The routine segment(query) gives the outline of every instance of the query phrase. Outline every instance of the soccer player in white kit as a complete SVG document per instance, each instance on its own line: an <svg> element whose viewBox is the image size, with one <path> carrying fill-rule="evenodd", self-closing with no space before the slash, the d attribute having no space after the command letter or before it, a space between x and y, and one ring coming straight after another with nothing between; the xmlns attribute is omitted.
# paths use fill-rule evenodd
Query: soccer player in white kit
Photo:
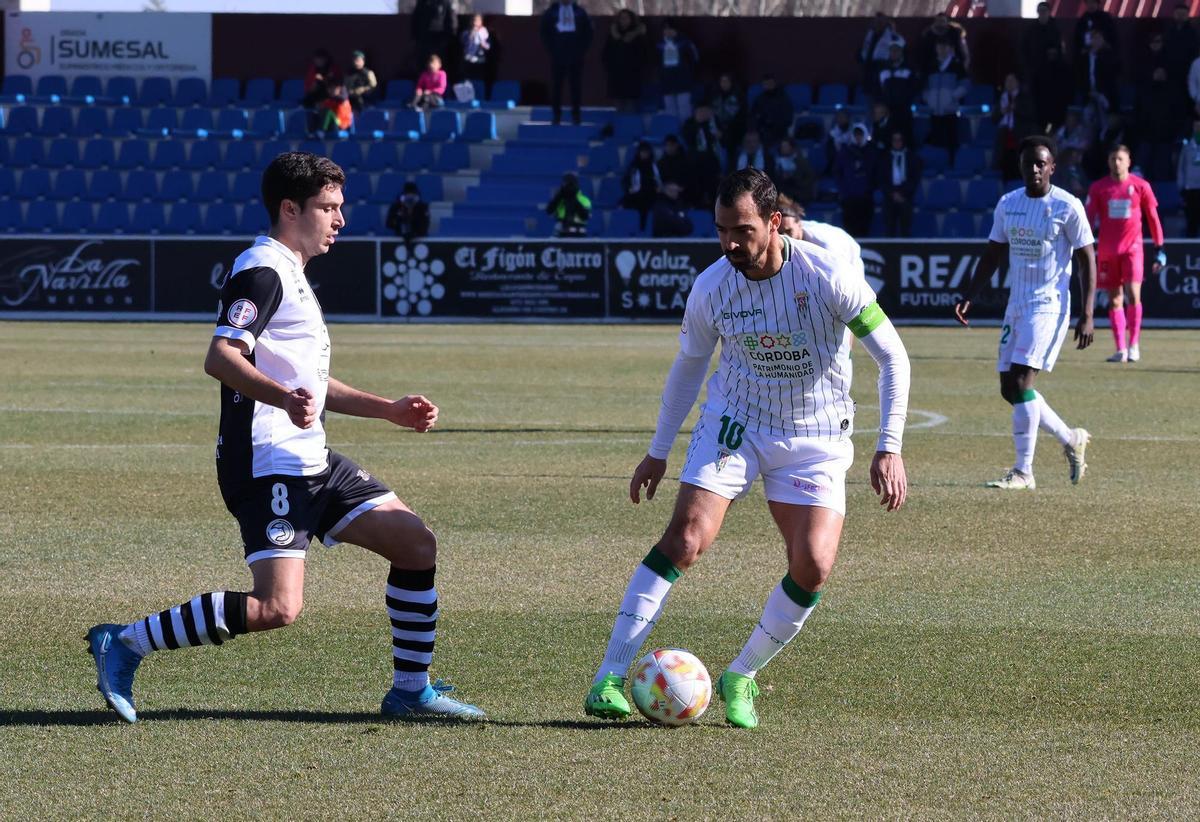
<svg viewBox="0 0 1200 822"><path fill-rule="evenodd" d="M1085 451L1091 436L1084 428L1070 428L1033 387L1039 370L1051 371L1070 325L1070 285L1072 260L1081 277L1083 302L1074 336L1080 350L1092 344L1096 275L1093 234L1082 202L1050 181L1055 168L1053 143L1048 137L1025 137L1020 147L1020 169L1026 187L1003 195L996 208L992 232L962 301L955 305L956 319L965 326L971 305L1007 254L1011 290L999 341L998 367L1002 397L1012 405L1012 428L1017 460L1010 470L987 486L1005 489L1032 489L1036 487L1032 467L1039 425L1062 443L1069 466L1071 483L1077 484L1086 472Z"/></svg>
<svg viewBox="0 0 1200 822"><path fill-rule="evenodd" d="M849 233L837 226L807 219L803 207L792 201L785 202L781 194L780 212L781 216L780 233L793 239L805 241L816 245L836 255L840 255L850 260L856 267L859 273L865 277L865 268L861 255L861 247Z"/></svg>
<svg viewBox="0 0 1200 822"><path fill-rule="evenodd" d="M798 632L816 605L836 557L845 512L845 475L851 464L854 405L849 393L848 348L852 332L880 367L881 428L870 472L872 485L889 511L899 510L907 495L906 473L900 453L909 385L909 363L903 344L862 275L847 261L811 244L781 236L776 188L764 172L748 167L726 177L718 191L715 221L724 256L701 274L690 293L679 338L680 351L666 381L655 435L630 484L631 501L638 504L642 487L651 500L664 474L671 445L698 395L718 340L722 351L689 446L674 514L664 535L635 570L619 608L606 653L585 702L586 714L614 720L630 715L624 692L625 676L661 610L671 586L714 541L731 502L747 494L756 476L762 476L769 507L786 543L787 573L768 597L759 622L741 652L716 683L731 725L749 728L757 726L755 676Z"/></svg>

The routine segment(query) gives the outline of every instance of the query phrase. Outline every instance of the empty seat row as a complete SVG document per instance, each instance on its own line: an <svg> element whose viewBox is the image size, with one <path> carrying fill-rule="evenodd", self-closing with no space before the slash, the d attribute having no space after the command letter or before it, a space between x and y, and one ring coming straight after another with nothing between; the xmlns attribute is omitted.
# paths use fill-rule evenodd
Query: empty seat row
<svg viewBox="0 0 1200 822"><path fill-rule="evenodd" d="M82 201L61 204L44 200L30 203L23 209L16 201L0 201L0 231L11 233L177 234L252 234L266 228L269 222L267 213L260 203L252 202L239 207L229 204L211 204L203 208L199 204L187 202L166 206L160 203L145 202L131 206L122 202L108 202L97 205Z"/></svg>

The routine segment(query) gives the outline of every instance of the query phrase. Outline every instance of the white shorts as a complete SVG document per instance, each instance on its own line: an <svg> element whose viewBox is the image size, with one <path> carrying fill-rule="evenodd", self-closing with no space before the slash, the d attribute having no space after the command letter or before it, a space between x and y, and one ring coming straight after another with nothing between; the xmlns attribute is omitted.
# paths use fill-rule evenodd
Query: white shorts
<svg viewBox="0 0 1200 822"><path fill-rule="evenodd" d="M767 499L780 503L824 507L845 515L845 477L853 461L853 445L850 439L828 440L805 437L783 437L744 430L736 421L703 410L693 433L680 479L731 500L740 498L748 493L756 477L761 474Z"/></svg>
<svg viewBox="0 0 1200 822"><path fill-rule="evenodd" d="M1010 305L1006 310L1000 335L997 372L1007 372L1013 364L1025 365L1041 371L1051 371L1067 334L1070 324L1069 309L1065 305L1058 312L1036 311Z"/></svg>

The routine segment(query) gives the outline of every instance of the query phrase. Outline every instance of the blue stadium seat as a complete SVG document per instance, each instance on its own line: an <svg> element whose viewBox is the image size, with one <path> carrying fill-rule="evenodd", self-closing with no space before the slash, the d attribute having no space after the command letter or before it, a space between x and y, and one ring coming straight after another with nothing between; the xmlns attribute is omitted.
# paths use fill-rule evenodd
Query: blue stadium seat
<svg viewBox="0 0 1200 822"><path fill-rule="evenodd" d="M643 117L637 114L619 113L615 117L613 122L614 138L621 144L627 144L641 138L645 132Z"/></svg>
<svg viewBox="0 0 1200 822"><path fill-rule="evenodd" d="M203 233L214 235L230 234L237 230L237 213L231 204L211 203L207 206L202 226Z"/></svg>
<svg viewBox="0 0 1200 822"><path fill-rule="evenodd" d="M127 137L138 133L144 129L144 120L142 110L137 108L118 108L113 111L110 125L105 134L111 137Z"/></svg>
<svg viewBox="0 0 1200 822"><path fill-rule="evenodd" d="M997 137L998 128L994 120L989 117L984 117L977 120L973 142L976 145L986 149L991 149L995 144Z"/></svg>
<svg viewBox="0 0 1200 822"><path fill-rule="evenodd" d="M1177 210L1183 207L1182 198L1177 183L1173 181L1160 181L1155 183L1153 187L1157 200L1160 213Z"/></svg>
<svg viewBox="0 0 1200 822"><path fill-rule="evenodd" d="M10 162L16 168L42 165L44 158L43 139L36 137L20 137L14 143Z"/></svg>
<svg viewBox="0 0 1200 822"><path fill-rule="evenodd" d="M609 213L608 220L607 237L620 238L643 236L639 226L641 217L637 211L628 209L618 209Z"/></svg>
<svg viewBox="0 0 1200 822"><path fill-rule="evenodd" d="M162 232L165 226L165 210L163 204L156 202L142 202L134 205L132 220L129 226L130 233L139 234L157 234Z"/></svg>
<svg viewBox="0 0 1200 822"><path fill-rule="evenodd" d="M194 234L201 230L202 222L199 206L193 202L177 202L171 208L164 233L178 235Z"/></svg>
<svg viewBox="0 0 1200 822"><path fill-rule="evenodd" d="M357 142L344 140L336 143L333 148L330 158L347 172L356 171L363 165L363 153L361 145Z"/></svg>
<svg viewBox="0 0 1200 822"><path fill-rule="evenodd" d="M86 107L79 110L73 133L76 137L86 138L101 135L107 133L109 128L109 118L107 109L98 107Z"/></svg>
<svg viewBox="0 0 1200 822"><path fill-rule="evenodd" d="M282 106L292 107L300 105L305 95L304 90L304 82L302 78L291 78L281 82L278 100Z"/></svg>
<svg viewBox="0 0 1200 822"><path fill-rule="evenodd" d="M714 216L712 211L707 209L692 209L688 211L688 217L692 221L693 227L691 236L698 238L710 238L715 235L714 224Z"/></svg>
<svg viewBox="0 0 1200 822"><path fill-rule="evenodd" d="M33 95L33 83L31 77L24 75L5 75L0 86L0 102L8 103L19 102L21 98L27 98Z"/></svg>
<svg viewBox="0 0 1200 822"><path fill-rule="evenodd" d="M834 109L850 105L850 89L848 85L843 83L823 83L818 89L814 104L817 109Z"/></svg>
<svg viewBox="0 0 1200 822"><path fill-rule="evenodd" d="M18 198L22 200L32 200L48 196L51 191L51 180L49 170L42 168L28 168L21 173L16 193Z"/></svg>
<svg viewBox="0 0 1200 822"><path fill-rule="evenodd" d="M918 238L937 238L941 236L935 213L927 209L917 209L914 213L911 229L911 236Z"/></svg>
<svg viewBox="0 0 1200 822"><path fill-rule="evenodd" d="M105 202L98 208L96 218L93 227L93 233L123 233L130 230L129 213L128 204L121 202Z"/></svg>
<svg viewBox="0 0 1200 822"><path fill-rule="evenodd" d="M521 105L521 89L519 81L511 80L497 80L493 85L490 95L488 99L494 101L511 101L516 105Z"/></svg>
<svg viewBox="0 0 1200 822"><path fill-rule="evenodd" d="M968 181L965 195L963 199L963 208L975 211L982 211L994 208L1002 192L1000 184L994 179L983 178Z"/></svg>
<svg viewBox="0 0 1200 822"><path fill-rule="evenodd" d="M262 142L259 147L259 152L257 166L264 169L272 160L280 154L292 150L292 145L291 141L283 139L276 139Z"/></svg>
<svg viewBox="0 0 1200 822"><path fill-rule="evenodd" d="M994 103L996 99L996 92L994 88L988 84L975 83L971 84L966 95L962 101L963 106L979 107L985 105L990 105Z"/></svg>
<svg viewBox="0 0 1200 822"><path fill-rule="evenodd" d="M652 116L645 136L651 140L660 141L669 135L679 135L681 126L678 118L670 114L661 113Z"/></svg>
<svg viewBox="0 0 1200 822"><path fill-rule="evenodd" d="M312 116L309 111L302 109L294 109L285 113L284 120L284 127L283 134L288 137L298 139L309 137L310 131L310 123Z"/></svg>
<svg viewBox="0 0 1200 822"><path fill-rule="evenodd" d="M57 172L53 181L52 198L61 201L67 201L84 197L87 192L87 184L85 173L79 169L65 169Z"/></svg>
<svg viewBox="0 0 1200 822"><path fill-rule="evenodd" d="M794 106L795 111L800 112L807 111L813 105L813 93L812 86L807 83L790 83L785 86L785 93Z"/></svg>
<svg viewBox="0 0 1200 822"><path fill-rule="evenodd" d="M186 77L178 79L170 104L182 108L206 104L208 97L207 82L201 77Z"/></svg>
<svg viewBox="0 0 1200 822"><path fill-rule="evenodd" d="M107 167L93 172L89 181L87 191L87 197L90 201L99 202L117 198L122 195L123 188L120 173Z"/></svg>
<svg viewBox="0 0 1200 822"><path fill-rule="evenodd" d="M614 175L609 175L601 179L599 191L593 205L603 208L616 208L623 196L624 192L621 178Z"/></svg>
<svg viewBox="0 0 1200 822"><path fill-rule="evenodd" d="M196 188L195 196L198 201L211 203L229 201L229 184L228 175L225 171L207 170L200 173Z"/></svg>
<svg viewBox="0 0 1200 822"><path fill-rule="evenodd" d="M169 105L172 98L171 82L169 78L157 76L143 78L137 98L138 106L147 107Z"/></svg>
<svg viewBox="0 0 1200 822"><path fill-rule="evenodd" d="M178 110L173 108L161 107L150 110L146 119L145 127L142 131L145 136L165 137L179 128Z"/></svg>
<svg viewBox="0 0 1200 822"><path fill-rule="evenodd" d="M416 176L415 181L422 198L428 202L433 202L443 200L444 196L443 180L440 175L430 174L421 174Z"/></svg>
<svg viewBox="0 0 1200 822"><path fill-rule="evenodd" d="M438 142L457 139L460 129L460 121L458 112L445 110L433 110L428 119L428 127L422 138L424 139Z"/></svg>
<svg viewBox="0 0 1200 822"><path fill-rule="evenodd" d="M483 142L497 139L495 115L491 112L473 111L466 115L461 138L467 142Z"/></svg>
<svg viewBox="0 0 1200 822"><path fill-rule="evenodd" d="M38 131L39 126L37 109L33 106L21 105L9 110L4 117L3 126L3 133L7 135L30 135Z"/></svg>
<svg viewBox="0 0 1200 822"><path fill-rule="evenodd" d="M156 170L166 170L182 167L186 160L183 141L174 140L161 140L155 142L151 161L149 167Z"/></svg>
<svg viewBox="0 0 1200 822"><path fill-rule="evenodd" d="M919 200L925 209L943 210L962 206L961 188L958 180L952 179L935 179L928 182L924 196Z"/></svg>
<svg viewBox="0 0 1200 822"><path fill-rule="evenodd" d="M235 140L225 144L225 150L223 155L216 164L217 168L228 171L239 171L256 166L257 146L248 140Z"/></svg>
<svg viewBox="0 0 1200 822"><path fill-rule="evenodd" d="M747 88L746 99L746 111L750 108L758 97L761 96L763 89L761 81L752 84Z"/></svg>
<svg viewBox="0 0 1200 822"><path fill-rule="evenodd" d="M454 173L470 166L470 157L469 146L464 143L446 143L441 146L433 170L442 173Z"/></svg>
<svg viewBox="0 0 1200 822"><path fill-rule="evenodd" d="M409 143L403 147L403 154L400 166L400 170L410 172L424 170L432 168L435 161L433 147L430 143Z"/></svg>
<svg viewBox="0 0 1200 822"><path fill-rule="evenodd" d="M43 75L37 80L34 96L53 102L57 102L68 95L68 86L66 78L61 75Z"/></svg>
<svg viewBox="0 0 1200 822"><path fill-rule="evenodd" d="M166 172L163 176L157 198L160 202L169 203L194 200L195 194L192 173L188 171L175 170Z"/></svg>
<svg viewBox="0 0 1200 822"><path fill-rule="evenodd" d="M9 146L9 142L7 138L0 136L0 167L4 167L8 165L10 161Z"/></svg>
<svg viewBox="0 0 1200 822"><path fill-rule="evenodd" d="M385 96L381 102L384 107L391 108L401 108L410 104L415 92L415 84L412 80L398 79L388 82Z"/></svg>
<svg viewBox="0 0 1200 822"><path fill-rule="evenodd" d="M957 150L952 167L956 175L968 177L988 171L985 151L981 147L970 145L963 145Z"/></svg>
<svg viewBox="0 0 1200 822"><path fill-rule="evenodd" d="M211 138L192 141L183 167L190 170L201 171L209 170L217 167L221 160L221 142Z"/></svg>
<svg viewBox="0 0 1200 822"><path fill-rule="evenodd" d="M822 173L828 161L825 147L820 144L814 144L807 149L805 153L807 159L814 172L818 175Z"/></svg>
<svg viewBox="0 0 1200 822"><path fill-rule="evenodd" d="M260 196L261 190L261 176L255 172L240 172L235 174L230 194L231 200L243 203Z"/></svg>
<svg viewBox="0 0 1200 822"><path fill-rule="evenodd" d="M0 232L9 233L15 232L22 228L24 222L20 204L13 200L7 199L0 199Z"/></svg>
<svg viewBox="0 0 1200 822"><path fill-rule="evenodd" d="M252 236L266 232L269 226L268 216L260 201L247 201L242 204L237 226L238 233Z"/></svg>
<svg viewBox="0 0 1200 822"><path fill-rule="evenodd" d="M525 219L513 217L473 217L454 217L444 218L440 221L438 236L455 237L490 238L523 237L526 231Z"/></svg>
<svg viewBox="0 0 1200 822"><path fill-rule="evenodd" d="M346 184L343 189L344 198L347 203L367 202L371 198L372 184L372 175L364 172L350 172L347 176Z"/></svg>
<svg viewBox="0 0 1200 822"><path fill-rule="evenodd" d="M943 215L941 235L950 238L958 238L962 239L975 238L979 235L974 214L966 211L958 211Z"/></svg>
<svg viewBox="0 0 1200 822"><path fill-rule="evenodd" d="M255 110L252 114L246 136L256 139L274 138L281 134L283 130L282 114L279 110L271 108Z"/></svg>
<svg viewBox="0 0 1200 822"><path fill-rule="evenodd" d="M273 78L259 77L247 80L242 102L249 107L270 106L276 101L276 87Z"/></svg>
<svg viewBox="0 0 1200 822"><path fill-rule="evenodd" d="M51 141L44 160L44 165L49 168L58 169L69 167L76 167L80 165L79 141L72 137L59 137Z"/></svg>
<svg viewBox="0 0 1200 822"><path fill-rule="evenodd" d="M54 230L58 223L58 203L46 200L28 203L22 229L27 232L36 233L49 232Z"/></svg>
<svg viewBox="0 0 1200 822"><path fill-rule="evenodd" d="M85 233L91 230L94 222L93 204L89 202L76 201L66 203L63 207L57 228L59 232L72 234Z"/></svg>
<svg viewBox="0 0 1200 822"><path fill-rule="evenodd" d="M397 148L393 143L379 141L370 143L367 149L366 156L363 166L364 170L376 172L397 170L400 166Z"/></svg>
<svg viewBox="0 0 1200 822"><path fill-rule="evenodd" d="M385 173L378 176L375 188L370 198L370 202L377 204L390 204L400 196L405 179L402 174L392 173Z"/></svg>
<svg viewBox="0 0 1200 822"><path fill-rule="evenodd" d="M110 167L115 164L115 148L112 140L105 138L92 138L85 143L81 160L79 166L86 169L98 169Z"/></svg>
<svg viewBox="0 0 1200 822"><path fill-rule="evenodd" d="M126 175L125 184L121 194L121 199L132 202L156 199L158 192L158 180L155 172L144 169L131 171Z"/></svg>
<svg viewBox="0 0 1200 822"><path fill-rule="evenodd" d="M40 125L36 133L45 137L49 137L72 134L74 130L74 118L71 109L64 106L53 106L43 110Z"/></svg>
<svg viewBox="0 0 1200 822"><path fill-rule="evenodd" d="M347 228L351 229L353 236L376 236L387 233L385 218L386 209L376 204L364 204L355 205L353 213L353 220L348 221Z"/></svg>
<svg viewBox="0 0 1200 822"><path fill-rule="evenodd" d="M928 176L945 172L949 166L949 157L948 152L944 149L939 147L926 145L919 149L919 153L924 165L924 174Z"/></svg>
<svg viewBox="0 0 1200 822"><path fill-rule="evenodd" d="M214 108L221 108L235 105L240 98L240 83L237 78L223 77L213 79L207 101L207 105Z"/></svg>
<svg viewBox="0 0 1200 822"><path fill-rule="evenodd" d="M212 110L204 108L189 108L184 111L177 132L190 136L196 136L202 132L206 134L215 130L215 124Z"/></svg>
<svg viewBox="0 0 1200 822"><path fill-rule="evenodd" d="M418 110L402 109L392 113L389 134L393 139L410 140L417 140L423 135L426 129L426 123L425 112Z"/></svg>
<svg viewBox="0 0 1200 822"><path fill-rule="evenodd" d="M136 81L133 77L125 76L114 76L108 78L105 83L105 96L115 103L129 105L137 99L137 86Z"/></svg>
<svg viewBox="0 0 1200 822"><path fill-rule="evenodd" d="M363 139L375 139L383 137L387 134L389 123L387 111L377 108L368 108L358 113L355 117L353 125L353 130L356 136Z"/></svg>
<svg viewBox="0 0 1200 822"><path fill-rule="evenodd" d="M310 153L322 156L326 155L326 145L323 140L315 139L311 139L300 142L296 147L296 151Z"/></svg>
<svg viewBox="0 0 1200 822"><path fill-rule="evenodd" d="M607 174L617 171L620 166L619 153L615 141L610 141L590 147L588 151L588 159L586 168L587 174Z"/></svg>

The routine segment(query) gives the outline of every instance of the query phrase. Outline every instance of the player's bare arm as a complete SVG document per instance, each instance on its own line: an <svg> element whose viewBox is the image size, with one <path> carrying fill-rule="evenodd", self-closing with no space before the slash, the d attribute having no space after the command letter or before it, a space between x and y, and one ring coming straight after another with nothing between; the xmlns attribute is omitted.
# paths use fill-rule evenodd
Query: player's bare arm
<svg viewBox="0 0 1200 822"><path fill-rule="evenodd" d="M309 429L316 420L315 398L309 389L302 387L290 390L265 375L254 366L248 358L249 349L244 342L224 337L213 337L204 362L204 372L243 395L259 402L283 409L298 428Z"/></svg>
<svg viewBox="0 0 1200 822"><path fill-rule="evenodd" d="M1080 277L1082 293L1082 302L1079 319L1074 336L1078 349L1085 349L1092 343L1094 335L1094 309L1096 290L1096 262L1094 246L1090 244L1075 250L1073 255L1074 263Z"/></svg>
<svg viewBox="0 0 1200 822"><path fill-rule="evenodd" d="M996 271L1007 254L1007 246L1003 243L989 241L987 247L982 255L968 284L964 298L955 304L955 316L957 321L964 326L970 325L966 317L973 302Z"/></svg>
<svg viewBox="0 0 1200 822"><path fill-rule="evenodd" d="M423 433L433 428L438 420L439 408L422 395L408 395L395 401L353 388L331 377L328 384L326 400L326 408L331 411L352 416L387 420L398 426L410 428Z"/></svg>
<svg viewBox="0 0 1200 822"><path fill-rule="evenodd" d="M659 484L665 473L667 464L666 459L660 459L647 455L639 464L635 470L630 485L630 499L635 504L640 504L640 493L642 488L646 488L646 500L652 500Z"/></svg>

